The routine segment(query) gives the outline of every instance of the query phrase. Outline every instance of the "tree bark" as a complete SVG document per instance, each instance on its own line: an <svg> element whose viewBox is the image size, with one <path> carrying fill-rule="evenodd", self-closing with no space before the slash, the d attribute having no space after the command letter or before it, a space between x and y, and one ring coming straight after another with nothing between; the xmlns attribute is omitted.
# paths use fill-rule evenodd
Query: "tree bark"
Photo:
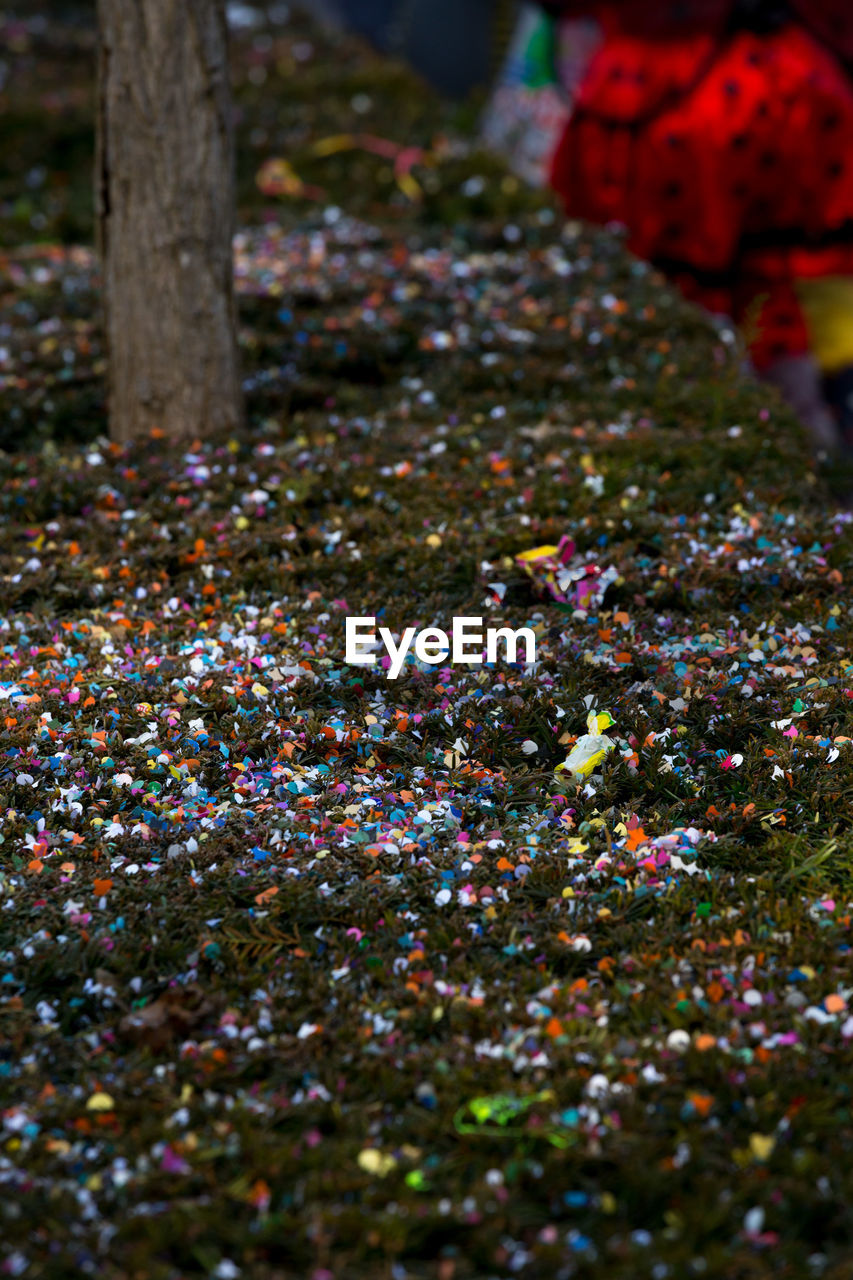
<svg viewBox="0 0 853 1280"><path fill-rule="evenodd" d="M105 307L111 435L121 442L161 429L168 437L190 440L237 427L242 420L242 399L237 350L232 257L235 200L233 138L224 0L98 0L99 32L98 142L96 192Z"/></svg>

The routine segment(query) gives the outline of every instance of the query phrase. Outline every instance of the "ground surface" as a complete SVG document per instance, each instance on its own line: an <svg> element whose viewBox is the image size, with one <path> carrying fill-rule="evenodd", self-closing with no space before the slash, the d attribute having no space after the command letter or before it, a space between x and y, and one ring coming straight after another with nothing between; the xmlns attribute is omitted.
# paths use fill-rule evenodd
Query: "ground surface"
<svg viewBox="0 0 853 1280"><path fill-rule="evenodd" d="M2 307L3 440L31 448L0 457L0 807L0 1275L130 1277L507 1277L849 1276L853 1215L850 975L851 779L850 516L834 511L791 419L771 395L740 376L736 351L611 240L558 222L460 142L462 123L361 50L282 24L243 30L236 67L247 129L266 133L243 177L247 220L237 251L252 427L244 437L175 452L155 438L128 454L97 441L103 410L91 253L47 246L8 252ZM344 618L354 611L399 630L470 614L538 631L537 666L407 667L399 680L344 664ZM39 78L80 96L79 138L86 127L86 29L76 62L56 28L17 31L30 75L9 71L2 119L11 125ZM555 601L515 565L514 556L567 533L611 585L586 611ZM76 166L63 192L53 176L35 184L26 218L6 188L6 241L86 239L86 188ZM365 116L371 134L430 147L436 167L414 166L421 197L380 156L310 149ZM614 749L587 784L559 783L554 771L584 728L589 705L612 713ZM253 173L281 153L322 196L281 197L268 224ZM281 119L303 140L279 151ZM50 68L49 36L68 61ZM53 122L71 130L68 102Z"/></svg>

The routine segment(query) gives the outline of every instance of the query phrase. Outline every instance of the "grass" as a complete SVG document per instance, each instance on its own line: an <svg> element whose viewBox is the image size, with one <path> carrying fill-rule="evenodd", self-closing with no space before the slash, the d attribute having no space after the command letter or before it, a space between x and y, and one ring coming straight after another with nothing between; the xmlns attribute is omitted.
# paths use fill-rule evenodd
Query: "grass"
<svg viewBox="0 0 853 1280"><path fill-rule="evenodd" d="M52 221L53 169L32 199L48 221L38 230L5 205L6 244L43 235L41 248L9 252L2 300L3 396L0 695L0 1269L33 1277L419 1277L847 1277L851 1241L850 948L851 816L850 521L812 466L799 428L774 394L741 375L738 351L607 235L561 224L546 199L515 189L466 142L471 122L349 40L321 37L300 23L243 36L234 55L242 122L241 316L251 424L244 436L178 451L156 437L125 453L105 442L96 284L91 257L47 247L87 233L82 163ZM407 668L397 682L343 660L346 613L376 615L395 629L471 614L538 631L537 666ZM411 204L373 156L316 156L316 141L357 125L354 94L372 96L371 131L423 145L448 137L436 190ZM513 557L566 534L616 580L590 612L553 600ZM588 704L612 712L614 750L586 786L553 774L585 727ZM278 153L327 197L274 203L252 186L253 172ZM7 82L10 129L66 36L30 33L31 75ZM43 105L15 144L50 156L60 122ZM79 52L61 64L68 91L86 86L86 29L78 24ZM471 173L488 178L480 195L461 191ZM295 43L314 46L294 76Z"/></svg>

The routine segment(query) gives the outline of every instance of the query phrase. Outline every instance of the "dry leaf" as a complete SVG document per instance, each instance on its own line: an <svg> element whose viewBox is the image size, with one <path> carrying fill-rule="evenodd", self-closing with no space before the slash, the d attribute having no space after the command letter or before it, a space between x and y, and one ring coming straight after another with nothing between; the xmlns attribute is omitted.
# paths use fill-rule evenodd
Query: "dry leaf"
<svg viewBox="0 0 853 1280"><path fill-rule="evenodd" d="M189 984L182 987L169 988L152 1003L125 1016L118 1025L120 1034L156 1052L162 1051L177 1037L185 1038L204 1023L215 1011L215 1006L198 984Z"/></svg>

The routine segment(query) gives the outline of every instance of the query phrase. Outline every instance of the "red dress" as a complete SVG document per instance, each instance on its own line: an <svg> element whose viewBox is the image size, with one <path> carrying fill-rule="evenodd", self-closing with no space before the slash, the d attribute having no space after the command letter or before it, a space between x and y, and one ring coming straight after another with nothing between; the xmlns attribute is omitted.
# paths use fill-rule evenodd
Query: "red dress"
<svg viewBox="0 0 853 1280"><path fill-rule="evenodd" d="M569 6L599 16L605 36L588 69L552 165L552 181L571 214L599 223L620 222L627 226L629 248L673 277L691 298L747 324L754 363L760 370L783 357L808 351L808 335L793 285L798 277L853 273L853 86L835 55L798 20L769 33L728 29L729 0L708 0L678 7L678 18L670 18L667 7L612 0L606 4ZM819 0L802 0L813 11L824 13ZM655 27L650 29L649 10L656 10Z"/></svg>

